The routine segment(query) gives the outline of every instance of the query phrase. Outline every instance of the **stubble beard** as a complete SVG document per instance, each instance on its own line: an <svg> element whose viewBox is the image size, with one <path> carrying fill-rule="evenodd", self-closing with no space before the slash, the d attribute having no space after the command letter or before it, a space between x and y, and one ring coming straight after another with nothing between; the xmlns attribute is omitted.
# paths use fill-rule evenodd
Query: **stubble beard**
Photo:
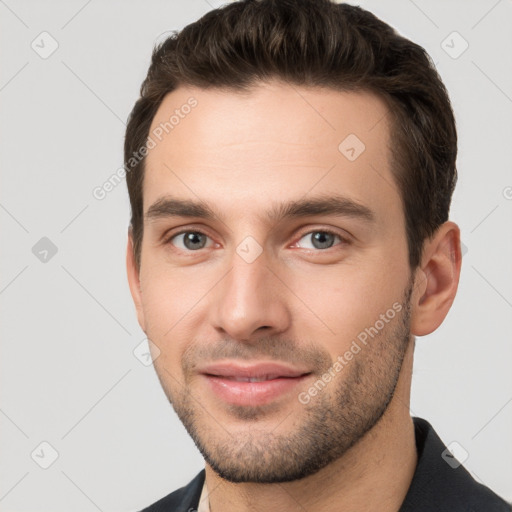
<svg viewBox="0 0 512 512"><path fill-rule="evenodd" d="M220 477L230 482L277 483L294 481L312 475L342 456L374 427L383 415L393 398L410 338L410 298L413 289L410 282L404 293L401 311L384 329L364 346L330 383L306 404L301 406L299 417L295 414L292 429L285 432L280 427L287 418L276 421L273 428L258 428L258 420L267 418L276 411L275 404L254 407L230 406L228 412L239 421L247 421L247 427L230 432L230 427L215 418L215 411L208 411L207 404L184 387L171 390L161 381L163 387L178 416L206 461ZM323 359L319 353L317 360Z"/></svg>

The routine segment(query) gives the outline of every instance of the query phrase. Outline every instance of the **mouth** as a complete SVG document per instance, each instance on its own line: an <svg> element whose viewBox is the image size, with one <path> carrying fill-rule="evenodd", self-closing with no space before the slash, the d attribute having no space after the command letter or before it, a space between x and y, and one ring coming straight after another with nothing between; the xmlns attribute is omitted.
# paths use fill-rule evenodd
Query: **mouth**
<svg viewBox="0 0 512 512"><path fill-rule="evenodd" d="M274 362L241 364L237 362L225 362L220 364L209 365L200 370L200 374L207 382L210 390L220 400L229 404L243 406L252 406L263 405L284 397L298 388L311 373L307 369L297 368Z"/></svg>
<svg viewBox="0 0 512 512"><path fill-rule="evenodd" d="M285 377L278 375L270 375L249 377L239 376L225 376L219 375L209 374L210 377L218 377L237 382L261 382L283 378L296 378L294 377Z"/></svg>

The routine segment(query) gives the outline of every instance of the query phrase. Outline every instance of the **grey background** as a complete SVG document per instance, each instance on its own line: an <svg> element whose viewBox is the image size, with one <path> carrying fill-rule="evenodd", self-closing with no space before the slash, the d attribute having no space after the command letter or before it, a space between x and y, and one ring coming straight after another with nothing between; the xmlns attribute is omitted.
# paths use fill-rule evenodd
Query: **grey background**
<svg viewBox="0 0 512 512"><path fill-rule="evenodd" d="M144 354L144 335L138 326L125 277L124 256L130 205L123 181L100 202L91 193L121 167L124 124L148 67L152 45L172 29L179 29L222 2L210 0L164 1L0 1L0 120L2 185L0 191L1 254L0 299L1 306L0 503L1 511L136 511L189 481L202 468L202 459L168 404L152 367L144 365L133 353ZM452 1L382 1L359 2L429 51L449 89L457 116L460 141L458 166L460 177L450 217L460 225L466 249L458 296L444 324L433 334L417 341L410 413L428 418L446 443L458 442L469 455L464 465L479 480L512 501L512 384L510 335L512 324L512 133L511 0ZM59 43L56 51L44 60L30 45L49 52L52 42L42 32L46 31ZM470 46L457 58L465 42L452 32L457 31ZM54 449L59 456L46 470L39 466L51 462Z"/></svg>

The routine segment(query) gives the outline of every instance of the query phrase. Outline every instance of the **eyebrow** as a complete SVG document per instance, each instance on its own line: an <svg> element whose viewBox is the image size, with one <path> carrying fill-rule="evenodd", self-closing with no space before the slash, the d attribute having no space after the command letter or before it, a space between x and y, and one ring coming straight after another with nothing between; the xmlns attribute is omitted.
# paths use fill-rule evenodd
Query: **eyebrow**
<svg viewBox="0 0 512 512"><path fill-rule="evenodd" d="M280 220L323 215L348 217L355 218L374 224L376 220L375 212L368 207L346 197L337 195L324 196L299 199L273 205L270 210L264 212L264 216L270 221L276 222ZM205 202L179 199L171 196L166 196L159 199L149 207L145 217L148 221L171 217L192 217L212 220L221 217Z"/></svg>

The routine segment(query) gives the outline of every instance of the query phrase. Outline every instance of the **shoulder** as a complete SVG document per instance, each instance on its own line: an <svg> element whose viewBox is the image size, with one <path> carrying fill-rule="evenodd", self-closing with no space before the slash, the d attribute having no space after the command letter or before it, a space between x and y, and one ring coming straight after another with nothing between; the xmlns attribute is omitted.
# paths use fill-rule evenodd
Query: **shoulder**
<svg viewBox="0 0 512 512"><path fill-rule="evenodd" d="M204 468L190 483L162 498L140 512L196 512L205 476Z"/></svg>
<svg viewBox="0 0 512 512"><path fill-rule="evenodd" d="M413 418L415 430L418 459L416 470L408 492L399 512L427 512L434 510L441 512L479 512L484 510L488 512L511 512L512 507L490 489L476 481L457 459L453 455L439 437L431 425L426 420L419 418Z"/></svg>

